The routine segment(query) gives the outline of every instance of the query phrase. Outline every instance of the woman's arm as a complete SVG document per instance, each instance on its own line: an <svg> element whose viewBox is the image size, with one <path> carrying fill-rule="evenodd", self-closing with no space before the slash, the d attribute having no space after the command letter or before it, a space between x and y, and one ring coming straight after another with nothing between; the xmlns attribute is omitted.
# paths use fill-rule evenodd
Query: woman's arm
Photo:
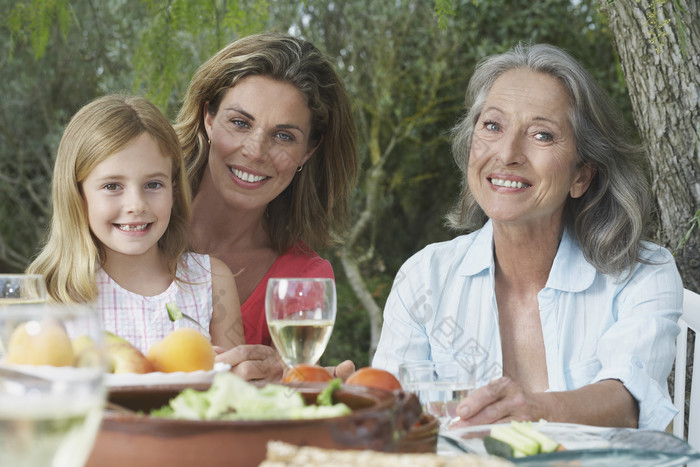
<svg viewBox="0 0 700 467"><path fill-rule="evenodd" d="M245 339L242 322L240 304L235 279L229 268L219 259L210 256L212 276L212 305L213 309L210 324L210 334L214 345L225 349L229 349L238 345L245 344Z"/></svg>
<svg viewBox="0 0 700 467"><path fill-rule="evenodd" d="M636 401L619 380L604 380L572 391L534 393L523 391L518 384L507 377L502 377L476 390L459 404L457 414L462 418L452 426L469 426L504 422L512 420L535 421L542 419L552 422L577 423L596 426L637 427L639 411Z"/></svg>

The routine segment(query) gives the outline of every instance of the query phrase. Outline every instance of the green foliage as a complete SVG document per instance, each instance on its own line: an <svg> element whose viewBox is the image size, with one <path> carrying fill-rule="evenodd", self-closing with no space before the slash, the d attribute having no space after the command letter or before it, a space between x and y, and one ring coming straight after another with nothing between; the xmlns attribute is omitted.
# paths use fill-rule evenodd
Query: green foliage
<svg viewBox="0 0 700 467"><path fill-rule="evenodd" d="M679 0L673 0L673 11L675 18L675 24L678 30L679 42L681 55L684 59L688 59L687 55L688 39L688 28L684 21L683 22L682 16L687 13L686 9L682 5Z"/></svg>
<svg viewBox="0 0 700 467"><path fill-rule="evenodd" d="M667 0L653 0L645 12L646 20L646 24L649 30L649 42L656 47L657 54L661 52L661 48L665 41L666 33L665 28L671 20L669 19L660 19L660 13Z"/></svg>
<svg viewBox="0 0 700 467"><path fill-rule="evenodd" d="M435 17L439 27L442 31L448 27L449 17L455 17L455 12L451 0L436 0L434 9L435 11Z"/></svg>
<svg viewBox="0 0 700 467"><path fill-rule="evenodd" d="M53 25L57 24L65 39L71 20L71 8L68 0L31 0L17 3L10 9L5 20L9 33L9 48L11 54L16 44L22 45L29 43L35 59L41 58L45 53Z"/></svg>
<svg viewBox="0 0 700 467"><path fill-rule="evenodd" d="M265 26L268 15L268 4L267 0L251 1L214 0L200 2L187 0L171 0L167 2L152 0L146 0L148 25L142 29L134 49L133 65L135 73L133 92L142 93L167 113L175 105L184 93L185 87L197 67L210 56L232 40L238 37L261 31Z"/></svg>
<svg viewBox="0 0 700 467"><path fill-rule="evenodd" d="M690 227L689 228L684 236L681 240L678 245L674 250L673 255L675 255L683 246L688 240L691 236L696 226L700 229L700 210L697 210L689 223Z"/></svg>

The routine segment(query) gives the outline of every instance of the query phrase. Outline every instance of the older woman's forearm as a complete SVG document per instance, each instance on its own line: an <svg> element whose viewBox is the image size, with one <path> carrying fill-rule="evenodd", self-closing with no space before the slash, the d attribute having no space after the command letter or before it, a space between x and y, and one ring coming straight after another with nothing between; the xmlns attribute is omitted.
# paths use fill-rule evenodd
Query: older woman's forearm
<svg viewBox="0 0 700 467"><path fill-rule="evenodd" d="M631 395L620 381L611 379L588 385L576 390L569 391L532 394L536 405L541 408L544 419L554 422L564 422L600 426L630 427L638 428L639 409L636 399Z"/></svg>
<svg viewBox="0 0 700 467"><path fill-rule="evenodd" d="M606 380L571 391L553 392L534 392L524 391L519 384L507 377L501 377L476 390L459 404L457 411L460 420L452 424L456 427L508 422L512 420L525 420L536 421L542 419L553 422L575 423L600 426L638 427L638 411L637 402L619 380Z"/></svg>

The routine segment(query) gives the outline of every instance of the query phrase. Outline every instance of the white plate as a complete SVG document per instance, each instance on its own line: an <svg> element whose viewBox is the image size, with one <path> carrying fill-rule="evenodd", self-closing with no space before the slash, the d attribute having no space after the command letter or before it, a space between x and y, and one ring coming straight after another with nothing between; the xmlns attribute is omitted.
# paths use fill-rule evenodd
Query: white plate
<svg viewBox="0 0 700 467"><path fill-rule="evenodd" d="M217 373L229 371L231 367L228 363L217 362L212 370L206 371L202 370L191 372L176 372L170 373L154 372L142 374L129 373L123 374L106 374L106 383L108 387L138 386L149 385L162 385L204 383L211 382Z"/></svg>
<svg viewBox="0 0 700 467"><path fill-rule="evenodd" d="M95 367L88 367L78 368L67 366L59 367L44 365L31 365L9 364L0 361L0 380L6 379L10 381L17 381L26 384L31 384L33 379L37 382L58 382L62 381L69 382L88 381L98 379L102 372L101 368Z"/></svg>
<svg viewBox="0 0 700 467"><path fill-rule="evenodd" d="M592 449L602 449L610 447L610 442L599 434L610 429L608 428L562 423L537 422L532 425L539 431L551 437L563 445L569 450ZM441 430L440 434L456 441L466 450L483 455L487 454L482 441L483 437L489 434L492 428L498 425L483 425L464 428L457 428L450 430Z"/></svg>
<svg viewBox="0 0 700 467"><path fill-rule="evenodd" d="M679 466L692 460L700 459L700 453L683 441L666 432L634 429L598 427L577 424L537 422L533 426L563 445L567 450L515 459L511 459L515 464L542 467L567 467L610 466L617 467L631 465L638 467ZM458 452L462 451L484 455L486 451L483 444L483 439L495 425L484 425L480 426L439 431L445 453L450 446Z"/></svg>

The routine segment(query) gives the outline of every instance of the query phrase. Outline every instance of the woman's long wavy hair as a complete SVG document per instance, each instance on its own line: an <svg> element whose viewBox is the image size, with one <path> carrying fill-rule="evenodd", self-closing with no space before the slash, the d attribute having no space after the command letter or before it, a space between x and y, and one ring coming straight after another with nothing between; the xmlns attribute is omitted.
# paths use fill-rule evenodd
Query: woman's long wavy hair
<svg viewBox="0 0 700 467"><path fill-rule="evenodd" d="M571 56L559 48L546 44L528 45L519 44L506 53L488 57L478 65L469 83L466 94L466 113L452 130L452 145L453 155L462 175L460 200L447 217L448 224L458 230L473 230L483 226L487 218L469 189L467 178L469 157L474 129L488 94L496 79L509 70L526 69L553 76L559 80L567 91L571 102L569 118L575 133L577 162L595 167L596 173L589 188L583 196L575 199L570 197L566 203L565 225L573 229L587 260L601 273L621 274L631 272L635 263L641 261L642 240L645 236L645 227L651 211L650 187L647 175L647 160L641 148L629 142L623 117L606 94L587 71Z"/></svg>
<svg viewBox="0 0 700 467"><path fill-rule="evenodd" d="M170 273L174 279L178 263L188 246L188 229L191 206L191 198L178 137L166 117L148 100L137 96L109 95L92 101L77 112L66 127L58 148L52 182L52 218L42 249L27 270L28 273L36 273L45 275L49 295L52 300L67 303L86 303L96 300L95 272L104 262L104 253L101 244L90 231L85 203L81 191L81 184L95 167L142 134L147 132L157 143L162 153L171 158L173 175L173 204L169 225L157 244L166 256Z"/></svg>
<svg viewBox="0 0 700 467"><path fill-rule="evenodd" d="M292 85L304 95L312 115L312 129L309 148L319 144L314 154L283 192L268 205L266 218L273 248L281 254L300 240L315 248L325 247L338 240L349 220L348 201L357 175L357 137L350 100L341 79L328 59L317 48L307 41L287 35L267 33L245 37L228 45L201 66L191 80L175 125L182 144L192 191L196 195L204 173L207 168L210 148L204 123L205 105L211 115L216 115L225 92L247 76L257 75L266 76Z"/></svg>

